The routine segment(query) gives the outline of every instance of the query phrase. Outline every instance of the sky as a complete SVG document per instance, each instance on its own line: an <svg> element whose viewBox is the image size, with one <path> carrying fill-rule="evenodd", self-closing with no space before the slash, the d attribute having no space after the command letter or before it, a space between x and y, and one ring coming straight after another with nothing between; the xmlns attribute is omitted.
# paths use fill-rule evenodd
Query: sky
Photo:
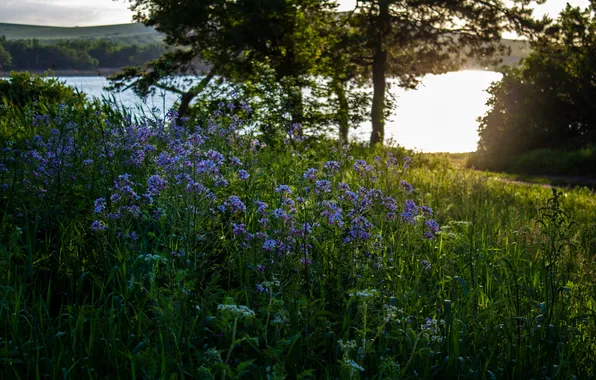
<svg viewBox="0 0 596 380"><path fill-rule="evenodd" d="M129 0L0 0L0 22L9 23L70 27L77 26L90 26L128 23L132 22L132 13L128 8ZM546 3L537 7L535 14L540 17L544 14L548 14L552 17L557 15L559 11L563 9L568 2L575 6L587 7L589 0L547 0ZM350 9L355 4L355 0L339 0L343 9Z"/></svg>

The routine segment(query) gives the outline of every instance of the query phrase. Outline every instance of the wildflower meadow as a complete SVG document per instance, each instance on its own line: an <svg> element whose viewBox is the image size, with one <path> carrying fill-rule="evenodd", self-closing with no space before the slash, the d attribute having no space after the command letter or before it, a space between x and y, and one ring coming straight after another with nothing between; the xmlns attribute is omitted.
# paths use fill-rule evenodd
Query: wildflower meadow
<svg viewBox="0 0 596 380"><path fill-rule="evenodd" d="M196 123L170 112L162 118L134 118L99 104L59 104L34 112L15 114L4 125L0 149L0 350L0 379L119 378L144 379L495 379L499 378L568 379L592 378L596 373L596 197L587 189L554 189L497 182L464 169L444 167L422 155L396 147L372 148L309 135L300 124L288 124L282 140L270 145L246 123L253 110L240 99L231 99Z"/></svg>

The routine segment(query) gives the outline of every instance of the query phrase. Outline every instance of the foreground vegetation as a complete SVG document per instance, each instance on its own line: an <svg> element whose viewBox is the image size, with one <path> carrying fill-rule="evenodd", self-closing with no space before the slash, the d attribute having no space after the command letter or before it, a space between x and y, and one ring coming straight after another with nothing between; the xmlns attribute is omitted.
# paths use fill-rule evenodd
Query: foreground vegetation
<svg viewBox="0 0 596 380"><path fill-rule="evenodd" d="M537 187L516 187L484 178L467 171L440 167L398 148L369 149L305 135L298 124L288 125L283 140L264 140L253 131L252 107L231 95L226 103L212 102L198 127L191 119L177 125L174 111L161 118L135 119L99 102L87 103L73 95L63 94L64 104L54 105L49 98L16 106L6 99L0 134L0 270L5 273L0 282L0 378L304 378L558 378L586 378L595 374L596 331L595 306L596 198L587 190L555 192Z"/></svg>

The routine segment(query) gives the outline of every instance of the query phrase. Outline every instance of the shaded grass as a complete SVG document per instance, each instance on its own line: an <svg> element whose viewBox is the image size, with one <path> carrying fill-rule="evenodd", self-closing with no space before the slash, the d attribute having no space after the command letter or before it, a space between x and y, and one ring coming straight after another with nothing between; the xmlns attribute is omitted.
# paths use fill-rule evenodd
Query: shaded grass
<svg viewBox="0 0 596 380"><path fill-rule="evenodd" d="M479 153L472 154L466 166L480 169L535 176L541 175L546 176L556 176L579 177L573 182L580 182L582 177L587 178L592 180L596 179L596 151L593 146L588 146L582 149L575 150L539 149L526 153L511 157L498 157L490 162Z"/></svg>

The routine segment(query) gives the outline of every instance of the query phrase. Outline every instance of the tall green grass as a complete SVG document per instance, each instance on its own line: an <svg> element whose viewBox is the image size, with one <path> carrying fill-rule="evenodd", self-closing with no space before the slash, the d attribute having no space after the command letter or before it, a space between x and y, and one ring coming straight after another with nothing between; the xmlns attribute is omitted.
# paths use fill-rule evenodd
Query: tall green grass
<svg viewBox="0 0 596 380"><path fill-rule="evenodd" d="M0 161L8 170L0 175L1 183L11 184L0 192L0 298L0 379L74 378L200 378L405 379L424 378L588 378L595 375L596 330L595 306L596 198L587 190L554 191L536 186L518 186L490 180L475 173L427 163L415 154L410 171L405 169L404 149L370 150L362 146L342 147L330 140L301 141L291 132L285 145L266 147L250 144L257 136L210 133L189 123L186 129L209 136L207 142L186 147L203 157L208 148L239 159L250 176L245 182L238 178L238 167L226 163L219 168L229 186L217 187L207 178L203 184L215 193L217 202L188 192L173 180L150 204L139 203L143 216L106 220L107 231L92 231L91 224L107 211L94 212L95 200L118 192L114 181L125 172L131 175L134 190L141 194L149 177L159 171L158 154L168 151L179 132L169 121L151 126L154 130L163 127L168 139L153 138L141 143L142 120L130 122L115 109L99 104L48 108L52 123L31 127L3 144ZM413 225L385 218L386 210L376 201L364 214L384 239L344 244L345 231L323 218L318 203L330 197L346 206L337 187L341 180L356 192L360 185L396 199L401 214L406 198L432 208L441 229L431 241L424 237L423 219ZM257 199L269 203L269 212L291 199L298 203L293 218L302 223L318 223L292 254L273 255L255 242L236 236L231 223L244 223L247 231L258 231L263 215L252 202ZM23 155L15 156L14 150L28 151L36 134L46 141L53 136L72 137L78 154L66 157L63 175L76 173L76 179L48 182L41 197L26 181L32 168ZM308 168L316 168L318 179L328 178L333 187L331 193L304 191L317 185L303 176ZM244 213L217 210L232 193L247 205ZM277 237L292 234L285 223L269 215L268 234ZM140 165L132 165L129 158L139 144L153 144ZM342 165L338 174L326 175L323 164L331 159ZM358 175L353 166L356 159L363 159L373 168ZM228 129L234 115L213 118L214 125ZM14 125L31 125L26 116L14 111ZM120 142L109 157L101 155L118 138ZM283 184L291 185L291 196L275 190ZM412 194L406 194L402 180L415 186ZM94 163L82 164L90 156Z"/></svg>

